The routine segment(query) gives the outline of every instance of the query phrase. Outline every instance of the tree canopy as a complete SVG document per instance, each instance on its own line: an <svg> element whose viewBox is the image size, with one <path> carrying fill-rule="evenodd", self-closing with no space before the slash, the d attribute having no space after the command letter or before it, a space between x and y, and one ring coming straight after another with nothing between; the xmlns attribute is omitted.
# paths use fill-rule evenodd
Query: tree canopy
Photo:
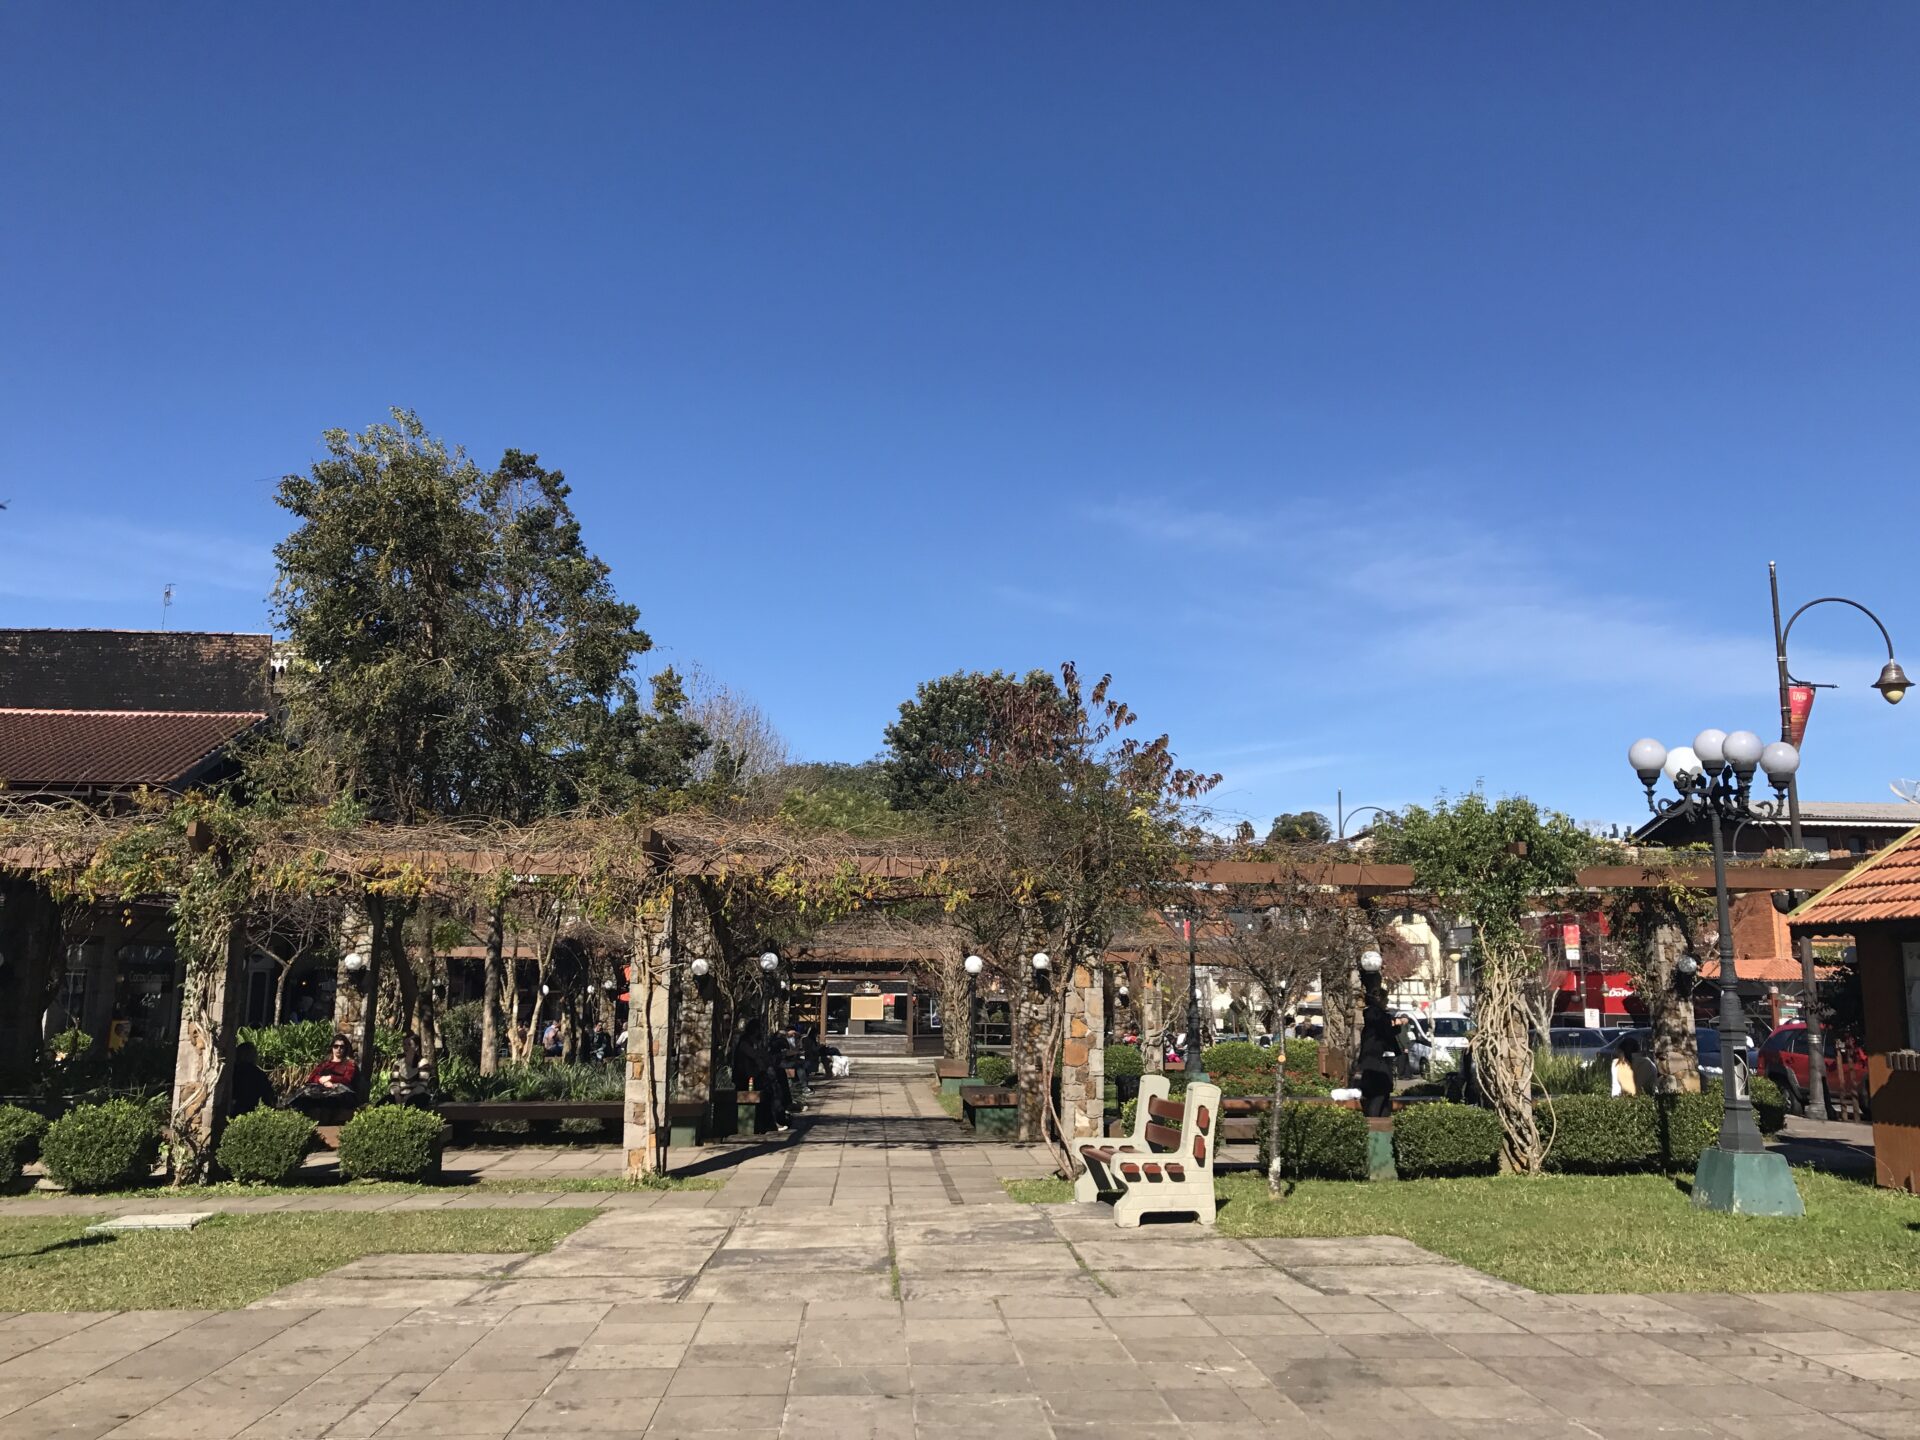
<svg viewBox="0 0 1920 1440"><path fill-rule="evenodd" d="M1038 669L1018 678L998 670L990 672L956 672L918 685L914 698L901 704L899 718L885 728L883 769L890 803L900 810L934 809L953 802L961 785L982 775L1008 737L1010 726L1059 736L1072 724L1071 706L1051 673Z"/></svg>

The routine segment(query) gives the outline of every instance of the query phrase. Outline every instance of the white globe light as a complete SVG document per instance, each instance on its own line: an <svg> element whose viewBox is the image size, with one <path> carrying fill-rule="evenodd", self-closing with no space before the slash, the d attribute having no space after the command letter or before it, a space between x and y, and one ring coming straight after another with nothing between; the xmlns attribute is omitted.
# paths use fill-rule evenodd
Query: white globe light
<svg viewBox="0 0 1920 1440"><path fill-rule="evenodd" d="M689 970L695 978L705 978L710 972L710 962L705 958L696 958L690 962Z"/></svg>
<svg viewBox="0 0 1920 1440"><path fill-rule="evenodd" d="M970 955L965 958L963 964L965 972L971 976L977 976L983 971L984 963L982 957L975 955Z"/></svg>
<svg viewBox="0 0 1920 1440"><path fill-rule="evenodd" d="M1031 964L1033 969L1038 972L1044 972L1049 968L1050 958L1045 952L1036 952L1031 958Z"/></svg>
<svg viewBox="0 0 1920 1440"><path fill-rule="evenodd" d="M1633 769L1643 777L1656 776L1662 769L1667 758L1667 748L1660 742L1650 738L1642 738L1630 747L1628 759Z"/></svg>
<svg viewBox="0 0 1920 1440"><path fill-rule="evenodd" d="M763 972L770 974L778 968L779 961L777 955L770 951L762 954L759 961L760 967Z"/></svg>
<svg viewBox="0 0 1920 1440"><path fill-rule="evenodd" d="M1796 773L1800 763L1799 753L1793 745L1782 740L1765 745L1760 757L1760 764L1770 779L1783 786L1784 782Z"/></svg>
<svg viewBox="0 0 1920 1440"><path fill-rule="evenodd" d="M1718 770L1725 764L1724 745L1728 737L1725 731L1715 728L1710 728L1700 732L1695 738L1692 747L1709 773Z"/></svg>
<svg viewBox="0 0 1920 1440"><path fill-rule="evenodd" d="M359 972L367 967L367 959L365 955L355 952L345 956L343 962L344 967L350 972Z"/></svg>
<svg viewBox="0 0 1920 1440"><path fill-rule="evenodd" d="M1734 732L1726 737L1724 744L1725 761L1739 773L1750 774L1759 761L1764 748L1763 743L1757 735L1752 732L1743 730Z"/></svg>
<svg viewBox="0 0 1920 1440"><path fill-rule="evenodd" d="M1360 968L1364 971L1371 974L1380 972L1383 967L1383 958L1379 952L1374 950L1368 950L1361 955L1359 962Z"/></svg>
<svg viewBox="0 0 1920 1440"><path fill-rule="evenodd" d="M1702 773L1702 765L1698 757L1691 747L1681 745L1668 752L1663 768L1666 775L1678 786Z"/></svg>

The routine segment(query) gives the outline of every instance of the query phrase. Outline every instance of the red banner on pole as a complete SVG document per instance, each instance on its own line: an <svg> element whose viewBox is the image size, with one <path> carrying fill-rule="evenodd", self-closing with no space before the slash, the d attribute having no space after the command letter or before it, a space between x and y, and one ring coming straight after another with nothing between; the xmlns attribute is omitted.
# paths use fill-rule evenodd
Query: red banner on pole
<svg viewBox="0 0 1920 1440"><path fill-rule="evenodd" d="M1803 685L1792 685L1788 689L1789 714L1788 741L1798 749L1802 745L1815 694L1814 687Z"/></svg>

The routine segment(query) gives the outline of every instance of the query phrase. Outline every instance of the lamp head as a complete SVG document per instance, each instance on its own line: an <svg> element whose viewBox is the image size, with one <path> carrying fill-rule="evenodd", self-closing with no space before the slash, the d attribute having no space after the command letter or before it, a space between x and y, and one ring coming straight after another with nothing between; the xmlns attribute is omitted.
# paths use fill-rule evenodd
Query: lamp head
<svg viewBox="0 0 1920 1440"><path fill-rule="evenodd" d="M368 963L366 955L356 952L351 952L345 956L342 963L346 970L356 973L365 969Z"/></svg>
<svg viewBox="0 0 1920 1440"><path fill-rule="evenodd" d="M1031 958L1031 966L1035 972L1044 972L1050 967L1050 957L1044 952L1035 952Z"/></svg>
<svg viewBox="0 0 1920 1440"><path fill-rule="evenodd" d="M1695 738L1692 747L1709 773L1718 772L1726 762L1724 746L1728 737L1726 732L1715 727L1701 731Z"/></svg>
<svg viewBox="0 0 1920 1440"><path fill-rule="evenodd" d="M1676 972L1683 976L1690 977L1698 971L1698 961L1689 953L1681 956L1675 965Z"/></svg>
<svg viewBox="0 0 1920 1440"><path fill-rule="evenodd" d="M1650 738L1644 738L1631 745L1629 752L1629 762L1644 783L1650 786L1656 782L1667 759L1667 748L1660 742Z"/></svg>
<svg viewBox="0 0 1920 1440"><path fill-rule="evenodd" d="M1663 768L1664 772L1677 788L1683 788L1702 773L1703 767L1696 753L1689 746L1681 746L1667 752Z"/></svg>
<svg viewBox="0 0 1920 1440"><path fill-rule="evenodd" d="M693 959L689 965L690 973L697 979L704 979L710 972L711 966L709 960L703 957Z"/></svg>
<svg viewBox="0 0 1920 1440"><path fill-rule="evenodd" d="M1789 743L1781 741L1764 746L1758 761L1776 790L1785 790L1799 766L1800 759L1797 749Z"/></svg>
<svg viewBox="0 0 1920 1440"><path fill-rule="evenodd" d="M764 953L760 956L759 963L762 972L770 975L778 968L779 959L776 953L769 951Z"/></svg>
<svg viewBox="0 0 1920 1440"><path fill-rule="evenodd" d="M978 976L984 968L984 962L981 956L975 955L968 955L963 962L964 972L970 976Z"/></svg>
<svg viewBox="0 0 1920 1440"><path fill-rule="evenodd" d="M1383 968L1383 957L1378 951L1370 949L1362 954L1359 960L1359 966L1361 970L1369 974L1378 974Z"/></svg>
<svg viewBox="0 0 1920 1440"><path fill-rule="evenodd" d="M1726 737L1723 745L1725 762L1732 767L1737 774L1743 776L1751 775L1758 764L1764 749L1763 743L1757 735L1749 731L1742 730L1734 732Z"/></svg>
<svg viewBox="0 0 1920 1440"><path fill-rule="evenodd" d="M1873 687L1880 692L1889 704L1899 704L1910 686L1908 678L1897 661L1890 658L1882 670Z"/></svg>

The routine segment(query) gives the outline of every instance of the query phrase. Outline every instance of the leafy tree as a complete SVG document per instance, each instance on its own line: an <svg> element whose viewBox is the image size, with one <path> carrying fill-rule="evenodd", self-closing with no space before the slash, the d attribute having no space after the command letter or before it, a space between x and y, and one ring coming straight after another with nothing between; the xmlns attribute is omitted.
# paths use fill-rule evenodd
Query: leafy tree
<svg viewBox="0 0 1920 1440"><path fill-rule="evenodd" d="M989 673L958 672L920 684L913 699L901 704L899 718L884 730L886 750L883 766L890 803L899 810L934 809L953 802L961 785L979 778L991 764L997 747L1004 742L1006 725L1037 723L1041 731L1057 735L1072 725L1071 709L1052 675L1038 669L1019 679L997 670Z"/></svg>
<svg viewBox="0 0 1920 1440"><path fill-rule="evenodd" d="M1267 845L1272 846L1292 844L1325 844L1333 838L1333 829L1325 815L1312 811L1285 813L1275 818L1267 836Z"/></svg>
<svg viewBox="0 0 1920 1440"><path fill-rule="evenodd" d="M1052 1105L1052 1078L1063 1041L1065 1001L1075 966L1099 964L1114 934L1181 852L1185 807L1219 781L1177 765L1167 735L1144 741L1128 733L1138 717L1109 693L1110 676L1087 689L1072 664L1065 664L1057 688L1027 682L998 685L981 733L992 737L952 798L946 834L954 854L950 912L978 949L1012 984L1024 1137L1050 1143L1065 1168L1060 1120ZM1048 989L1037 989L1024 956L1044 949L1059 966Z"/></svg>
<svg viewBox="0 0 1920 1440"><path fill-rule="evenodd" d="M1429 809L1411 805L1378 829L1382 859L1412 865L1415 886L1460 913L1473 928L1476 969L1472 1054L1476 1080L1501 1119L1505 1165L1526 1174L1539 1173L1544 1155L1532 1105L1532 1052L1523 982L1543 961L1542 953L1523 923L1542 897L1572 887L1577 868L1591 856L1595 841L1566 816L1540 810L1526 797L1504 797L1493 803L1477 790Z"/></svg>
<svg viewBox="0 0 1920 1440"><path fill-rule="evenodd" d="M860 836L880 836L900 833L906 818L888 804L888 780L879 761L871 761L858 765L816 762L788 766L776 776L782 794L778 814L789 823L803 829L832 830Z"/></svg>

